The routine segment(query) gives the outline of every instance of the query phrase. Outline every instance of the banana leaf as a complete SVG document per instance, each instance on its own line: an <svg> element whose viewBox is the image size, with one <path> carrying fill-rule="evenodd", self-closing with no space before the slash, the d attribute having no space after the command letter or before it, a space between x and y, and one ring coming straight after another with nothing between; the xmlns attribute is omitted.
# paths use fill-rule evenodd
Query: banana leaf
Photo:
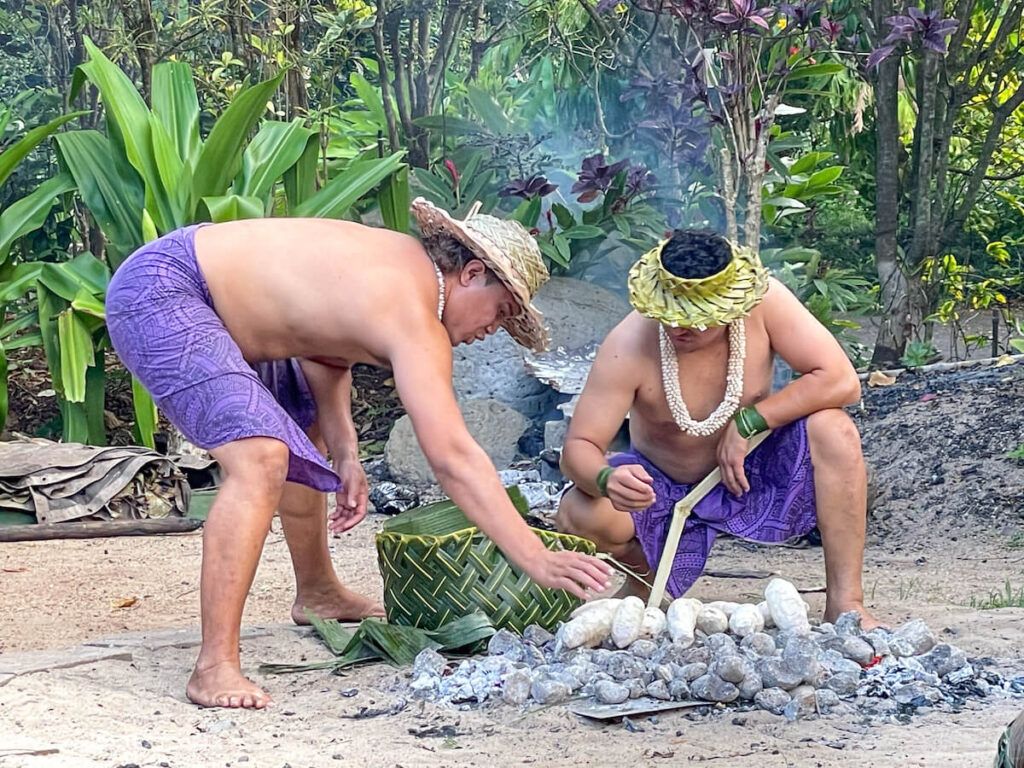
<svg viewBox="0 0 1024 768"><path fill-rule="evenodd" d="M158 418L157 408L151 396L139 381L133 375L132 380L133 407L135 418L135 438L143 445L155 450L155 435Z"/></svg>
<svg viewBox="0 0 1024 768"><path fill-rule="evenodd" d="M6 424L8 413L8 383L7 379L8 369L8 365L5 348L2 339L0 339L0 432L2 432Z"/></svg>
<svg viewBox="0 0 1024 768"><path fill-rule="evenodd" d="M86 369L95 364L95 353L91 334L78 313L70 308L58 314L57 323L58 342L60 354L62 381L64 396L69 402L84 402L86 391Z"/></svg>
<svg viewBox="0 0 1024 768"><path fill-rule="evenodd" d="M379 205L385 226L393 230L407 234L409 230L410 195L409 190L409 172L408 167L404 166L395 173L387 177L381 186L379 197Z"/></svg>
<svg viewBox="0 0 1024 768"><path fill-rule="evenodd" d="M0 154L0 186L4 183L21 161L40 143L66 123L82 115L87 114L87 111L79 111L58 117L44 125L36 127L30 130L19 140L5 149Z"/></svg>
<svg viewBox="0 0 1024 768"><path fill-rule="evenodd" d="M318 132L309 137L299 160L284 173L283 180L288 207L292 216L297 207L311 197L316 191L317 168L320 146Z"/></svg>
<svg viewBox="0 0 1024 768"><path fill-rule="evenodd" d="M172 140L177 155L185 166L191 168L197 159L201 144L199 131L200 110L191 68L186 62L175 61L158 63L152 71L152 111L166 129Z"/></svg>
<svg viewBox="0 0 1024 768"><path fill-rule="evenodd" d="M311 622L318 635L337 658L332 660L307 664L265 664L260 666L260 672L287 673L326 669L338 672L347 667L374 661L383 661L397 667L410 665L422 650L430 648L451 652L473 652L496 631L487 616L478 612L457 619L434 630L389 624L377 618L364 619L353 633L336 621L323 620L308 613Z"/></svg>
<svg viewBox="0 0 1024 768"><path fill-rule="evenodd" d="M191 201L194 208L203 197L223 194L240 170L243 150L248 140L249 134L266 110L268 102L280 84L285 74L283 70L273 78L248 87L235 96L233 100L214 125L199 154L193 175Z"/></svg>
<svg viewBox="0 0 1024 768"><path fill-rule="evenodd" d="M293 215L300 217L329 218L340 218L353 204L401 167L404 152L397 152L385 158L355 161L332 179L319 191L294 208Z"/></svg>
<svg viewBox="0 0 1024 768"><path fill-rule="evenodd" d="M43 225L58 196L75 188L74 180L67 173L60 173L39 185L34 191L14 202L0 213L0 265L5 262L15 241L22 236L39 228Z"/></svg>

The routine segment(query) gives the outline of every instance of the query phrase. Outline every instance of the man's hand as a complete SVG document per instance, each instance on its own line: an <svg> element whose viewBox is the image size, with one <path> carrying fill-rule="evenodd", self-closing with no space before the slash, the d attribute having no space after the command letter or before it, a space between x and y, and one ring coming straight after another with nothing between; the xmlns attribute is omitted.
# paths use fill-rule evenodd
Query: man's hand
<svg viewBox="0 0 1024 768"><path fill-rule="evenodd" d="M596 593L603 591L609 586L611 572L608 565L589 555L565 550L553 551L546 549L525 566L524 570L531 579L544 587L565 590L583 600L587 599L586 589Z"/></svg>
<svg viewBox="0 0 1024 768"><path fill-rule="evenodd" d="M718 444L717 455L723 484L729 492L738 497L749 491L750 486L745 473L744 462L749 450L748 440L740 435L735 422L731 420Z"/></svg>
<svg viewBox="0 0 1024 768"><path fill-rule="evenodd" d="M368 485L365 473L358 459L346 459L335 463L335 470L341 479L344 489L336 495L336 509L330 514L328 525L330 530L335 533L342 533L352 528L364 519L367 513L368 493Z"/></svg>
<svg viewBox="0 0 1024 768"><path fill-rule="evenodd" d="M645 509L653 504L656 497L652 486L653 480L644 467L638 464L616 466L609 476L606 486L608 497L615 509L625 512L635 511Z"/></svg>

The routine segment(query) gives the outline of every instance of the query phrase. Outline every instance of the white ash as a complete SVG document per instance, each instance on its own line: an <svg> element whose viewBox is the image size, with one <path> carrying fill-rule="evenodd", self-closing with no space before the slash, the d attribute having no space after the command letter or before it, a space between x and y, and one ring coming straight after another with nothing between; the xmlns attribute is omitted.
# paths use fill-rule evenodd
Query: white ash
<svg viewBox="0 0 1024 768"><path fill-rule="evenodd" d="M643 696L659 700L703 700L737 709L759 708L792 719L855 711L876 719L901 721L930 710L959 711L967 701L997 696L1024 697L1024 676L1006 678L995 672L993 659L970 659L957 647L939 642L922 620L911 621L891 632L879 629L863 633L858 615L850 612L833 624L816 625L808 636L770 628L741 638L720 632L709 636L697 630L695 644L687 649L672 642L667 632L654 639L637 640L624 650L616 649L609 639L597 648L562 649L555 635L539 626L529 626L522 637L503 629L490 638L487 655L450 663L434 650L425 650L417 657L408 684L414 698L469 707L490 703L518 706L562 703L571 699L590 698L599 703L616 704Z"/></svg>

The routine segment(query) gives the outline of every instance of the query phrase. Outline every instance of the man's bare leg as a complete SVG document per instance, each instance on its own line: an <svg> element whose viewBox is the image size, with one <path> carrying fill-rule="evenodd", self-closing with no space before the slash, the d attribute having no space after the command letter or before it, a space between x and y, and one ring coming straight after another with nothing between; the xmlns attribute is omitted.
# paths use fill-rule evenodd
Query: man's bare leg
<svg viewBox="0 0 1024 768"><path fill-rule="evenodd" d="M239 654L240 625L245 601L252 583L267 533L285 481L289 455L287 445L275 439L260 437L233 441L210 452L224 470L225 478L204 526L201 583L202 644L194 670L188 682L186 692L191 701L202 706L244 708L264 708L270 701L269 695L242 675Z"/></svg>
<svg viewBox="0 0 1024 768"><path fill-rule="evenodd" d="M296 597L291 613L293 621L298 624L308 624L307 610L319 617L344 620L359 620L368 616L384 616L383 607L374 600L345 588L338 579L331 560L327 539L327 495L302 484L286 483L278 507L285 538L291 555L296 581ZM321 452L326 454L326 448L315 424L308 433Z"/></svg>
<svg viewBox="0 0 1024 768"><path fill-rule="evenodd" d="M824 619L832 622L843 612L855 610L861 614L863 628L870 629L882 624L863 607L862 570L866 523L866 472L862 454L860 437L855 425L846 413L835 408L812 414L807 421L807 431L814 473L818 525L821 532L826 568L827 599Z"/></svg>
<svg viewBox="0 0 1024 768"><path fill-rule="evenodd" d="M641 546L635 535L635 528L630 514L616 510L608 499L592 497L573 487L562 498L555 519L556 528L563 533L574 534L594 541L599 552L606 552L642 576L649 574L650 570ZM646 598L650 591L645 585L635 579L627 577L623 587L615 594L620 597L634 595Z"/></svg>

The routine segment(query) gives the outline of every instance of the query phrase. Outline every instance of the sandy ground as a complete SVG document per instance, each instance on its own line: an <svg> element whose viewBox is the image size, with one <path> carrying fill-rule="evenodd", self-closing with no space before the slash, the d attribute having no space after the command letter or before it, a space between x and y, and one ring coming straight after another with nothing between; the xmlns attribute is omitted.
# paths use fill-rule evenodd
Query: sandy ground
<svg viewBox="0 0 1024 768"><path fill-rule="evenodd" d="M712 764L722 766L989 766L1000 731L1023 704L1001 700L956 715L933 713L906 724L864 725L857 716L837 716L792 724L764 713L717 712L705 717L679 712L638 719L634 733L619 723L602 725L576 717L560 706L522 713L501 705L474 711L411 702L397 714L358 719L359 710L396 706L402 697L400 672L380 665L337 676L317 672L280 676L258 674L258 663L315 660L329 656L314 638L285 626L292 595L291 562L277 526L268 540L244 624L277 626L242 643L246 670L276 698L269 712L202 711L185 702L184 683L197 649L191 642L148 650L144 645L127 648L131 657L18 676L0 685L0 765L48 768L55 766L293 766L606 765ZM0 546L0 668L31 650L65 647L118 633L197 626L200 535L16 544ZM865 585L869 607L894 624L912 616L924 618L941 637L976 655L1018 659L1024 652L1023 609L976 610L969 604L1010 583L1024 584L1024 553L997 542L957 541L907 553L902 546L881 540L871 543L866 558ZM824 582L820 549L759 548L752 552L732 541L718 545L708 566L713 570L762 569L790 578L802 589L820 588ZM354 532L331 542L337 568L352 585L372 592L380 589L371 537L381 519L372 517ZM704 578L694 591L701 598L753 599L764 587L764 579ZM825 595L811 592L806 598L820 612ZM130 608L114 607L127 598L138 598Z"/></svg>

